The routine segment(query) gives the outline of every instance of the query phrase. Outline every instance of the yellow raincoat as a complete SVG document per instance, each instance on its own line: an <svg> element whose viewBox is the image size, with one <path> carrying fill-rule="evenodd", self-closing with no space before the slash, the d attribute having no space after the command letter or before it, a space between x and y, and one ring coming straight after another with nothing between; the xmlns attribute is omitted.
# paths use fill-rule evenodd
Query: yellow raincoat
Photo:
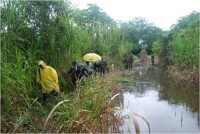
<svg viewBox="0 0 200 134"><path fill-rule="evenodd" d="M38 63L38 65L42 65L43 67L43 69L39 68L37 72L37 82L39 82L42 86L42 92L45 93L49 93L53 91L54 90L56 90L58 92L60 91L58 83L58 75L56 71L56 70L51 67L46 65L41 59ZM40 73L39 71L40 69Z"/></svg>

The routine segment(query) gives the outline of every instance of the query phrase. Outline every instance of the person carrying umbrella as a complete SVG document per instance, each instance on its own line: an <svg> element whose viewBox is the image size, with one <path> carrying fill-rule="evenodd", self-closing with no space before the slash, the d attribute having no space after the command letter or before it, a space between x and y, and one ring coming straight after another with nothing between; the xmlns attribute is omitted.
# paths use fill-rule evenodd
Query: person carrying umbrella
<svg viewBox="0 0 200 134"><path fill-rule="evenodd" d="M99 54L93 53L88 53L84 55L83 58L83 59L86 63L86 67L88 71L89 75L91 75L95 73L94 68L93 64L92 66L91 63L92 62L100 61L101 60L101 56L97 55Z"/></svg>
<svg viewBox="0 0 200 134"><path fill-rule="evenodd" d="M41 83L42 89L42 98L44 103L45 103L47 99L47 95L50 95L48 94L55 96L57 96L60 91L58 81L58 75L55 69L50 66L47 66L41 59L38 63L39 68L37 72L36 82L37 81L40 85Z"/></svg>

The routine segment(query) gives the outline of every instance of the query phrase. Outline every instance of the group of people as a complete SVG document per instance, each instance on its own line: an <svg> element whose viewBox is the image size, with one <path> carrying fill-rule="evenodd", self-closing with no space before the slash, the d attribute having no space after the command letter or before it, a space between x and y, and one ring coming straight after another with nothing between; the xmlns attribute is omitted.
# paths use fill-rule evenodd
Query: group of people
<svg viewBox="0 0 200 134"><path fill-rule="evenodd" d="M133 56L132 54L129 54L125 56L123 60L123 64L125 69L132 69L134 61ZM139 58L141 59L140 60L143 64L146 63L147 59L147 57L143 56ZM151 57L151 61L152 65L156 64L154 62L154 55L152 52Z"/></svg>
<svg viewBox="0 0 200 134"><path fill-rule="evenodd" d="M88 77L88 76L93 74L92 66L90 62L86 62L86 64L79 64L75 61L72 62L72 66L71 68L67 73L70 75L71 79L72 82L74 86L76 86L78 82L83 80L84 78Z"/></svg>
<svg viewBox="0 0 200 134"><path fill-rule="evenodd" d="M59 85L58 82L58 75L55 69L50 66L47 66L41 59L38 63L39 69L38 67L37 76L37 81L42 87L42 99L45 103L49 94L55 96L57 96L60 91ZM72 66L70 70L66 72L69 74L73 85L76 87L77 83L83 80L91 75L96 75L96 73L98 73L105 74L105 73L108 68L107 69L107 64L105 61L101 60L102 61L97 61L93 63L86 61L86 63L83 63L79 64L75 61L72 62ZM125 69L132 69L133 59L132 53L125 58L123 62L124 62ZM151 55L152 66L153 64L154 66L154 55Z"/></svg>
<svg viewBox="0 0 200 134"><path fill-rule="evenodd" d="M40 60L38 63L39 68L38 69L36 78L38 83L41 84L42 88L42 99L43 103L45 103L49 95L56 96L57 96L60 91L59 85L58 82L58 75L55 69L50 66L48 66L43 62L45 61ZM74 62L73 60L71 69L68 71L67 72L69 75L71 79L73 86L74 84L75 88L78 82L83 80L89 76L95 74L99 72L104 74L106 69L107 65L105 61L99 61L92 63L88 61L85 63L78 64L75 60Z"/></svg>
<svg viewBox="0 0 200 134"><path fill-rule="evenodd" d="M96 73L105 74L107 66L107 63L104 61L97 61L93 63L88 61L85 62L87 63L81 63L79 64L75 61L72 62L72 66L71 68L68 72L69 75L70 73L71 80L74 86L76 86L79 81L85 80L86 77L87 79L87 77L92 75L96 75Z"/></svg>

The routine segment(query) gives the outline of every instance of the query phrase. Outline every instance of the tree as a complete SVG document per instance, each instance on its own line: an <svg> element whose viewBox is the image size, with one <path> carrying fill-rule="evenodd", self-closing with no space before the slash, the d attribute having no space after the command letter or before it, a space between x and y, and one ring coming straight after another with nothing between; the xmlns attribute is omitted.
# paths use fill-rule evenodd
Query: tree
<svg viewBox="0 0 200 134"><path fill-rule="evenodd" d="M137 46L134 50L133 48L133 53L137 55L142 49L146 49L148 54L152 53L151 52L152 45L154 41L155 41L161 36L162 30L159 28L150 23L148 23L145 19L141 18L134 18L134 19L128 22L122 23L121 29L122 27L122 32L123 40L125 40L132 43L137 45Z"/></svg>
<svg viewBox="0 0 200 134"><path fill-rule="evenodd" d="M153 41L152 50L153 54L158 56L161 49L161 45L162 45L160 41L155 41L154 43Z"/></svg>

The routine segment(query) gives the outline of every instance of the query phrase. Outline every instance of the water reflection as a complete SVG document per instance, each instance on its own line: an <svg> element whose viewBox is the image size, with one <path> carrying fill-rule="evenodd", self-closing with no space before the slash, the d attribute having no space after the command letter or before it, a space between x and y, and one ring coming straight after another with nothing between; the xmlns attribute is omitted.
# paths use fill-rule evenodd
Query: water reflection
<svg viewBox="0 0 200 134"><path fill-rule="evenodd" d="M132 76L136 82L129 84L121 84L119 89L123 89L122 92L124 100L123 99L122 105L127 108L134 112L138 113L146 118L149 122L151 127L152 133L177 133L181 132L188 133L198 133L200 129L199 116L199 96L198 91L199 93L198 87L189 87L183 86L183 83L179 83L175 82L172 78L168 77L164 77L163 71L156 67L150 67L146 68L140 67L136 67L134 76ZM145 123L140 121L141 132L148 132L148 129ZM133 125L131 121L125 119L125 121L124 130L129 128L125 126ZM135 132L132 129L131 132Z"/></svg>

